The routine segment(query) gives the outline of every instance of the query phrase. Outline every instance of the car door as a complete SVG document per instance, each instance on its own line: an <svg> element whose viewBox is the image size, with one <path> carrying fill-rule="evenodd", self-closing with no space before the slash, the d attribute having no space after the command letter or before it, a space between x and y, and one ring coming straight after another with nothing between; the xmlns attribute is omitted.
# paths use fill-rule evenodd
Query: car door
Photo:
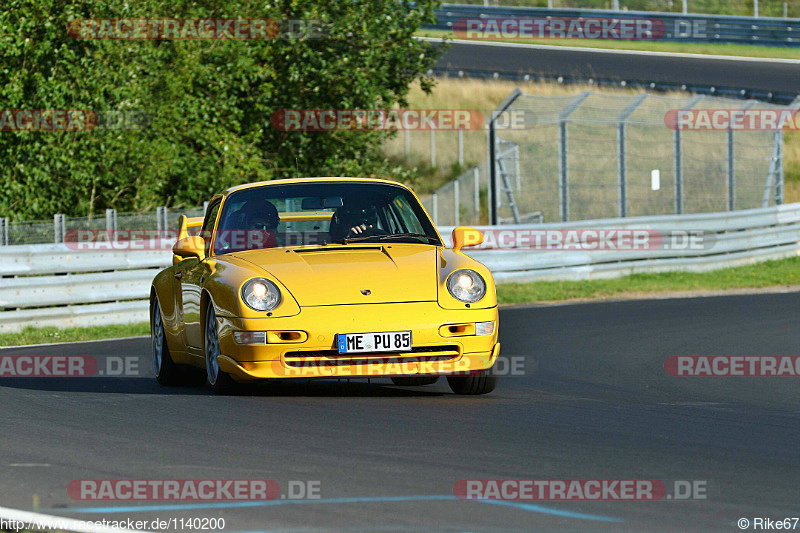
<svg viewBox="0 0 800 533"><path fill-rule="evenodd" d="M182 261L180 265L187 264L182 268L175 271L180 283L181 306L184 324L184 329L186 345L190 347L201 349L203 345L203 328L201 312L201 297L202 285L208 273L208 257L202 261L192 258ZM221 199L215 199L209 207L200 233L206 242L206 256L210 251L210 246L212 234L214 228L221 203Z"/></svg>

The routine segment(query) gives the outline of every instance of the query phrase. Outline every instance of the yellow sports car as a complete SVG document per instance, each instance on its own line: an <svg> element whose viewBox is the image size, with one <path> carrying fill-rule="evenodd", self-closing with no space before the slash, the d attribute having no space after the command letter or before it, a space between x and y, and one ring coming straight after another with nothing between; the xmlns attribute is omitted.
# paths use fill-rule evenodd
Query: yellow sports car
<svg viewBox="0 0 800 533"><path fill-rule="evenodd" d="M448 249L413 191L391 181L353 178L307 178L256 183L233 187L210 201L198 236L189 236L184 227L173 249L176 264L158 273L152 284L150 299L152 345L157 381L165 385L179 381L188 366L204 368L213 392L230 392L241 382L294 378L390 377L398 385L431 385L443 374L456 394L484 394L494 390L497 378L490 371L499 353L497 304L493 278L488 268L459 251L463 247L482 243L480 231L462 226L453 231L454 249ZM193 219L184 219L182 225L197 224Z"/></svg>

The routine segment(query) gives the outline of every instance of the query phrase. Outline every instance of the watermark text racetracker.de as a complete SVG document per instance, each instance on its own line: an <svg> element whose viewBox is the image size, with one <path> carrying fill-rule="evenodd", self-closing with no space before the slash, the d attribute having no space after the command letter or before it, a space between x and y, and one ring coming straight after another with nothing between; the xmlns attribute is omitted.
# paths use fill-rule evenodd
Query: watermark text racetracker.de
<svg viewBox="0 0 800 533"><path fill-rule="evenodd" d="M285 39L320 39L329 37L331 33L331 25L320 20L312 19L290 19L280 20L269 18L246 19L236 18L203 19L193 18L180 19L176 18L117 18L113 19L89 18L87 19L72 19L67 26L67 32L73 39L88 40L262 40Z"/></svg>
<svg viewBox="0 0 800 533"><path fill-rule="evenodd" d="M139 356L108 356L101 358L85 355L1 355L0 360L0 378L15 378L52 377L57 378L72 377L136 377L141 375L140 360Z"/></svg>
<svg viewBox="0 0 800 533"><path fill-rule="evenodd" d="M589 500L612 501L641 501L707 499L707 482L703 480L675 480L670 483L655 479L461 479L454 484L453 493L457 498L464 500L546 501L585 501Z"/></svg>
<svg viewBox="0 0 800 533"><path fill-rule="evenodd" d="M288 480L283 488L278 481L271 479L78 479L70 481L67 487L67 493L71 499L81 501L268 501L282 499L296 500L307 499L321 499L321 482L317 480Z"/></svg>
<svg viewBox="0 0 800 533"><path fill-rule="evenodd" d="M800 356L727 356L723 355L713 356L682 356L674 355L667 358L664 363L664 369L670 376L679 377L800 377Z"/></svg>
<svg viewBox="0 0 800 533"><path fill-rule="evenodd" d="M485 129L488 125L493 113L467 109L281 109L274 112L271 117L271 123L274 128L283 131L325 132L330 131L465 131ZM531 110L508 110L494 115L494 125L496 129L519 130L529 128L536 124L536 115Z"/></svg>
<svg viewBox="0 0 800 533"><path fill-rule="evenodd" d="M797 109L671 109L664 115L664 123L670 130L691 131L767 131L796 130L800 129L800 116Z"/></svg>
<svg viewBox="0 0 800 533"><path fill-rule="evenodd" d="M645 18L627 17L623 18L563 17L547 17L492 17L460 19L454 23L453 30L457 38L465 39L486 40L502 39L511 40L551 39L585 39L628 40L658 40L667 37L677 39L706 38L707 22L703 19L666 21L656 18Z"/></svg>
<svg viewBox="0 0 800 533"><path fill-rule="evenodd" d="M622 228L614 228L571 229L552 229L518 228L514 229L482 228L478 230L468 230L464 232L464 246L479 250L502 250L506 249L599 251L610 250L636 251L659 250L706 250L711 248L716 240L715 234L697 230L674 230L666 231L650 229ZM481 233L484 239L481 243Z"/></svg>
<svg viewBox="0 0 800 533"><path fill-rule="evenodd" d="M122 111L112 110L68 109L0 109L0 131L49 131L56 132L60 131L73 132L81 131L126 130L135 130L147 128L151 122L148 114L140 110L126 110Z"/></svg>

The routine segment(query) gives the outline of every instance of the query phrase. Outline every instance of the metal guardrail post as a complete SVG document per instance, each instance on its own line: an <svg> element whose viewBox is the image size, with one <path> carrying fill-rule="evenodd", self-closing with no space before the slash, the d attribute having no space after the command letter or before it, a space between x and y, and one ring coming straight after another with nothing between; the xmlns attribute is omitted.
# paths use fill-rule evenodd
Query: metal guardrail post
<svg viewBox="0 0 800 533"><path fill-rule="evenodd" d="M203 216L205 216L205 214L208 208L209 202L210 201L204 201L203 206Z"/></svg>
<svg viewBox="0 0 800 533"><path fill-rule="evenodd" d="M0 246L9 246L8 225L8 219L4 217L0 217Z"/></svg>
<svg viewBox="0 0 800 533"><path fill-rule="evenodd" d="M618 168L618 190L619 216L623 218L627 216L627 176L626 172L627 168L626 153L626 121L630 116L649 95L646 93L642 93L635 98L620 114L617 118Z"/></svg>
<svg viewBox="0 0 800 533"><path fill-rule="evenodd" d="M65 215L61 214L54 214L54 243L59 244L64 242L65 234L66 232Z"/></svg>
<svg viewBox="0 0 800 533"><path fill-rule="evenodd" d="M569 221L569 191L568 166L567 118L574 112L591 93L590 91L582 91L578 97L565 107L559 115L559 191L560 217L563 222Z"/></svg>

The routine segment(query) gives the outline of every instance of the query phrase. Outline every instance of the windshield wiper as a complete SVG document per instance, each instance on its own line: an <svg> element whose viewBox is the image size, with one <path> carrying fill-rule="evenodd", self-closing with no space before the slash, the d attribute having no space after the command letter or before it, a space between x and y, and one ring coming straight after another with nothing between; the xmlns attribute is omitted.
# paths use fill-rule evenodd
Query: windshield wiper
<svg viewBox="0 0 800 533"><path fill-rule="evenodd" d="M400 238L419 238L426 239L429 244L438 244L438 239L423 234L409 233L397 233L395 234L373 235L362 237L355 237L345 238L342 243L346 244L352 242L360 242L372 239L376 239L379 241Z"/></svg>
<svg viewBox="0 0 800 533"><path fill-rule="evenodd" d="M391 234L377 236L379 240L384 240L398 238L406 238L410 237L415 238L421 238L427 240L428 243L434 244L438 243L438 239L431 237L427 235L414 233L397 233Z"/></svg>

